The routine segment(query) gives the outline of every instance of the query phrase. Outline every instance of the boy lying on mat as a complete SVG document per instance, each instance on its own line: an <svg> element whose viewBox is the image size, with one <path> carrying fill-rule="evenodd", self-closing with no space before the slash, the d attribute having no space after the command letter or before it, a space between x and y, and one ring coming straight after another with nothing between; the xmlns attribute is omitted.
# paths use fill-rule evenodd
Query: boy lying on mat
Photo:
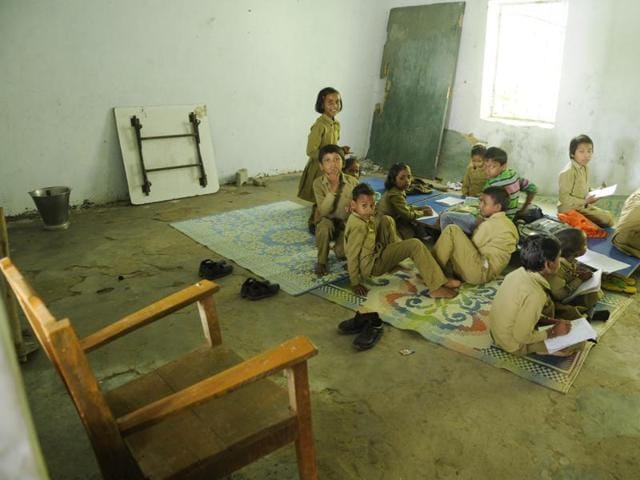
<svg viewBox="0 0 640 480"><path fill-rule="evenodd" d="M460 286L460 281L446 278L439 266L425 245L419 240L415 238L399 240L393 219L385 215L375 217L374 191L367 183L360 183L352 191L351 214L347 220L344 236L348 270L352 288L357 295L365 296L369 291L362 283L371 276L377 276L388 273L407 257L412 259L429 291L429 296L433 298L454 298L457 294L456 288Z"/></svg>
<svg viewBox="0 0 640 480"><path fill-rule="evenodd" d="M491 333L496 344L504 350L517 355L524 355L529 353L550 354L545 345L545 339L567 334L571 328L570 322L543 315L543 309L553 312L553 303L549 296L550 287L547 278L558 270L560 263L560 246L556 238L539 235L534 235L526 239L520 251L521 262L523 266L508 274L498 290L490 310L489 321ZM579 344L553 353L550 355L563 356L570 355L583 346ZM537 330L535 326L539 323L554 323L553 327L545 330Z"/></svg>

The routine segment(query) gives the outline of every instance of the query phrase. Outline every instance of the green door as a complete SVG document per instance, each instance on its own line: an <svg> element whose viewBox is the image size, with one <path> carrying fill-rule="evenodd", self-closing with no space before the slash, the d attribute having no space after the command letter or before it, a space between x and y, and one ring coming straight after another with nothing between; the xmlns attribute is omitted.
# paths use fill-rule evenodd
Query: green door
<svg viewBox="0 0 640 480"><path fill-rule="evenodd" d="M398 161L412 165L415 174L426 176L435 176L457 59L465 2L456 2L391 9L387 29L387 41L385 45L381 69L381 78L387 78L383 103L377 105L373 117L368 158L387 168Z"/></svg>

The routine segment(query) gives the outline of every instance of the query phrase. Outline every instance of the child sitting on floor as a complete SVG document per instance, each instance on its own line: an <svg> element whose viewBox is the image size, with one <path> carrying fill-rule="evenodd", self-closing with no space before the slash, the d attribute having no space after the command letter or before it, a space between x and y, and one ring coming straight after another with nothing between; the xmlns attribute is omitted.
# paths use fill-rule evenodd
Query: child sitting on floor
<svg viewBox="0 0 640 480"><path fill-rule="evenodd" d="M470 158L470 162L466 169L462 182L462 194L466 196L479 197L486 182L487 178L484 168L484 156L486 152L486 147L481 144L476 144L471 148Z"/></svg>
<svg viewBox="0 0 640 480"><path fill-rule="evenodd" d="M559 269L548 278L552 298L557 302L561 302L571 295L582 283L590 279L594 275L591 270L578 264L576 258L585 254L587 250L587 236L581 229L569 228L559 231L556 235L561 247L561 255ZM567 304L556 304L557 316L568 319L574 319L584 316L586 312L591 319L606 320L610 316L608 311L589 312L604 295L599 291L576 296Z"/></svg>
<svg viewBox="0 0 640 480"><path fill-rule="evenodd" d="M429 296L433 298L453 298L458 294L454 289L460 286L460 282L454 279L447 279L425 245L418 239L399 240L395 228L394 220L388 216L375 216L374 191L368 184L361 183L352 190L351 213L347 221L345 235L345 248L349 275L352 288L357 295L365 296L369 291L362 283L370 277L388 273L407 257L412 259L429 291Z"/></svg>
<svg viewBox="0 0 640 480"><path fill-rule="evenodd" d="M615 230L612 236L612 244L620 250L628 254L640 258L640 188L628 197L624 204Z"/></svg>
<svg viewBox="0 0 640 480"><path fill-rule="evenodd" d="M510 196L508 207L505 212L508 217L513 220L518 214L525 212L535 196L537 189L536 185L521 177L514 170L507 167L507 152L497 147L489 147L485 154L484 167L487 178L484 188L495 186L504 188ZM466 233L470 235L478 224L475 216L466 212L459 212L454 209L443 212L440 217L440 226L443 231L448 224L457 224ZM524 204L519 208L519 191L526 192L526 198Z"/></svg>
<svg viewBox="0 0 640 480"><path fill-rule="evenodd" d="M484 190L480 198L480 212L482 220L471 239L466 235L458 225L449 225L443 230L434 247L433 252L436 259L444 270L450 264L454 273L465 281L474 284L481 284L492 280L501 273L508 264L512 254L516 249L519 236L515 224L506 217L505 211L508 207L509 201L509 195L503 187L489 187Z"/></svg>
<svg viewBox="0 0 640 480"><path fill-rule="evenodd" d="M571 210L575 210L601 227L607 227L613 225L614 219L610 212L599 208L593 205L599 199L590 194L588 164L591 160L593 153L593 141L586 135L579 135L571 140L569 148L570 162L559 175L559 192L558 213L565 213Z"/></svg>
<svg viewBox="0 0 640 480"><path fill-rule="evenodd" d="M317 207L316 238L316 244L318 251L316 274L322 276L328 273L327 265L330 245L331 240L335 240L334 251L337 258L341 260L345 258L344 249L344 232L352 190L357 184L357 180L351 176L342 174L343 150L336 145L326 145L320 149L319 160L322 175L313 181L313 190Z"/></svg>
<svg viewBox="0 0 640 480"><path fill-rule="evenodd" d="M355 178L359 179L361 174L361 170L360 163L357 157L351 156L345 160L343 169L343 173L350 175Z"/></svg>
<svg viewBox="0 0 640 480"><path fill-rule="evenodd" d="M568 321L542 316L544 305L553 309L553 304L548 295L549 288L548 277L557 271L560 261L560 246L556 238L539 235L534 235L525 239L520 255L523 266L508 274L498 289L490 311L489 322L491 333L496 344L504 350L517 355L522 355L530 353L549 354L543 340L570 333L571 325ZM571 354L582 345L576 345L554 353L551 355L566 356ZM541 321L553 323L553 327L545 330L537 330L536 325Z"/></svg>
<svg viewBox="0 0 640 480"><path fill-rule="evenodd" d="M406 198L406 192L410 185L412 176L410 167L403 163L396 163L390 169L384 184L385 188L385 192L380 200L378 204L378 211L379 215L387 215L393 218L395 222L398 235L403 239L407 239L417 237L419 238L424 237L422 227L416 220L421 217L427 215L432 215L433 211L429 206L417 207L408 204Z"/></svg>

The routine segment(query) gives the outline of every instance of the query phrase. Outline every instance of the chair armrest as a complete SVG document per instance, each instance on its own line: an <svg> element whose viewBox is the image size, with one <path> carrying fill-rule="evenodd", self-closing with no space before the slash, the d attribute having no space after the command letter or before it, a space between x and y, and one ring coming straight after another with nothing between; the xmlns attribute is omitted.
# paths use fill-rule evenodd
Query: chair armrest
<svg viewBox="0 0 640 480"><path fill-rule="evenodd" d="M221 397L238 389L243 386L305 361L317 354L317 350L307 337L298 336L276 347L258 355L224 371L122 416L116 420L118 427L124 435L146 427L158 422L170 415L177 413L186 408L196 406L208 400Z"/></svg>
<svg viewBox="0 0 640 480"><path fill-rule="evenodd" d="M218 291L220 287L215 283L207 280L203 280L195 284L160 300L119 320L108 326L82 339L80 343L84 351L88 352L131 332L154 321L170 314L202 299Z"/></svg>

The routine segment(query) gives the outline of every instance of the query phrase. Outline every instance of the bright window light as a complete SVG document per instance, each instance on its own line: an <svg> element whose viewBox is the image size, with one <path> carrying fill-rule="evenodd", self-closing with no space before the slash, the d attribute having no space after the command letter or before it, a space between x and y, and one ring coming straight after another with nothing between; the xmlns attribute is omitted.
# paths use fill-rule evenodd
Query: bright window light
<svg viewBox="0 0 640 480"><path fill-rule="evenodd" d="M486 120L494 120L523 125L553 126L556 117L567 13L567 0L531 1L489 0L481 109L481 117Z"/></svg>

